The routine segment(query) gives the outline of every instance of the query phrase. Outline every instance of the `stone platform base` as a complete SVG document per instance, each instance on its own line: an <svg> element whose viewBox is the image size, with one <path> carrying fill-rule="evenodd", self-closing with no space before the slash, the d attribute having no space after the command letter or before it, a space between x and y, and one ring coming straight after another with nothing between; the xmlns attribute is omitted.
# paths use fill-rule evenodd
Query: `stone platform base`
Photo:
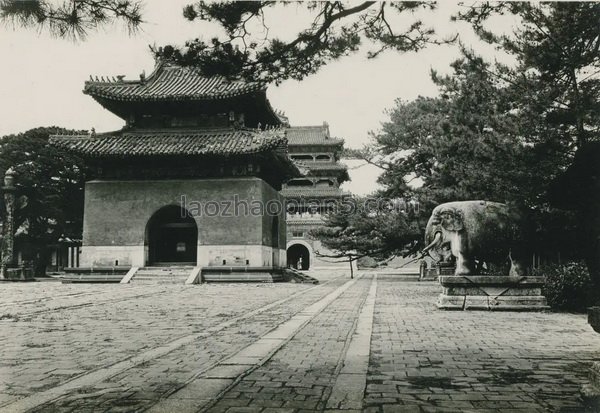
<svg viewBox="0 0 600 413"><path fill-rule="evenodd" d="M28 282L35 281L32 268L13 266L15 267L2 266L0 269L0 281L19 282Z"/></svg>
<svg viewBox="0 0 600 413"><path fill-rule="evenodd" d="M600 362L593 362L589 371L589 382L583 385L581 389L581 395L589 410L590 411L600 411ZM588 308L588 322L597 333L600 333L600 307L596 306Z"/></svg>
<svg viewBox="0 0 600 413"><path fill-rule="evenodd" d="M600 362L593 362L590 368L589 375L589 383L584 384L581 389L581 395L587 408L591 411L600 411Z"/></svg>
<svg viewBox="0 0 600 413"><path fill-rule="evenodd" d="M244 267L246 266L234 267L218 266L212 267L203 267L201 274L202 282L225 282L229 283L234 282L279 282L284 280L283 270L278 268L268 267Z"/></svg>
<svg viewBox="0 0 600 413"><path fill-rule="evenodd" d="M439 309L448 310L480 310L503 311L539 311L549 309L545 297L541 295L541 288L544 281L542 277L476 276L440 276L439 281L443 288L443 292L439 296L437 305Z"/></svg>
<svg viewBox="0 0 600 413"><path fill-rule="evenodd" d="M600 307L596 306L587 309L588 317L588 322L594 330L598 333L600 333Z"/></svg>

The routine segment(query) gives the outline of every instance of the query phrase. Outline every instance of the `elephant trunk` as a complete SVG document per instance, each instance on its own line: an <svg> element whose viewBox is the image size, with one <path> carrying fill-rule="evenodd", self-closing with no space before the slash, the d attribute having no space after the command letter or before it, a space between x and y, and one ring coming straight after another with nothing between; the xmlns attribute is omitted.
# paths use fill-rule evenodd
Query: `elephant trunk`
<svg viewBox="0 0 600 413"><path fill-rule="evenodd" d="M433 241L424 248L421 252L421 253L423 256L427 255L429 250L430 250L434 247L440 242L442 235L443 234L439 231L435 233L435 235Z"/></svg>

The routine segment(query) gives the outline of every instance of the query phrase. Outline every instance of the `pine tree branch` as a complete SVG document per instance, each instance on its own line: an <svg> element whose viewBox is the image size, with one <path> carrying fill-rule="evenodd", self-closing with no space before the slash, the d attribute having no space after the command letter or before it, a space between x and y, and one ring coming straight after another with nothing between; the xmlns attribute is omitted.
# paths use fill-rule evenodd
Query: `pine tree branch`
<svg viewBox="0 0 600 413"><path fill-rule="evenodd" d="M141 14L142 4L141 0L71 0L56 4L41 0L0 0L0 21L25 28L41 28L47 26L51 34L61 37L71 37L76 40L85 38L89 30L96 30L101 26L117 20L124 21L130 32L135 32L143 22Z"/></svg>

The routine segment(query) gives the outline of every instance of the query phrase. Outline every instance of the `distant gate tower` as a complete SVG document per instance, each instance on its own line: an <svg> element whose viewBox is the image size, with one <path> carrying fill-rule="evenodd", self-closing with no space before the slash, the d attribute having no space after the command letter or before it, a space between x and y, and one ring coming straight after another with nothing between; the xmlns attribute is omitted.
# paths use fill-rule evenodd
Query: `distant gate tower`
<svg viewBox="0 0 600 413"><path fill-rule="evenodd" d="M188 265L230 268L240 271L245 267L263 268L268 273L286 265L286 235L285 208L278 208L277 204L284 205L284 199L278 192L286 180L302 175L287 154L287 142L282 124L266 97L266 85L228 80L221 77L203 77L196 70L159 60L153 73L134 81L124 80L122 76L112 80L96 79L85 83L84 92L127 123L122 130L108 133L52 137L51 144L70 150L84 158L95 173L94 180L86 182L81 266L121 266Z"/></svg>
<svg viewBox="0 0 600 413"><path fill-rule="evenodd" d="M288 265L300 269L306 270L321 267L327 267L338 266L346 268L348 263L341 260L323 257L336 254L328 250L317 240L310 236L310 231L324 224L323 220L325 213L331 208L328 204L338 202L351 195L343 191L340 187L342 183L350 179L348 173L346 165L339 163L343 148L344 140L330 136L329 126L325 121L322 125L289 127L287 131L288 147L291 158L302 163L308 171L306 176L294 179L284 184L281 193L286 197L288 204L287 227L287 253Z"/></svg>

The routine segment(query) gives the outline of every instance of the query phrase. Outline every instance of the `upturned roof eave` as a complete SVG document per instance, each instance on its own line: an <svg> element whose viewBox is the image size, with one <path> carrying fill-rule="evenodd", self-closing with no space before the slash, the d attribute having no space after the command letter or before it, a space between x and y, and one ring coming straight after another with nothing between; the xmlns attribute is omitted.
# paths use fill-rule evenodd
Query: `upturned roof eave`
<svg viewBox="0 0 600 413"><path fill-rule="evenodd" d="M259 136L270 133L251 129L214 128L200 132L196 130L138 130L132 131L124 129L100 134L54 135L50 136L49 143L54 146L61 147L83 158L98 159L142 159L149 158L153 159L169 157L228 157L254 155L269 152L286 151L287 140L284 135L277 135L277 130L274 130L275 135ZM187 140L200 139L216 139L216 143L222 143L222 135L228 133L253 135L264 140L252 147L234 147L211 148L215 143L205 143L206 147L199 146L190 148L180 145ZM173 142L171 147L163 148L163 152L148 152L150 147L133 146L126 150L122 149L123 142L117 139L129 139L133 141L154 138L166 138L174 136L181 140L180 142ZM77 147L77 143L84 143L87 146ZM232 136L230 138L236 140L241 138ZM110 138L115 138L114 142L110 142ZM95 148L94 142L99 142ZM138 150L137 154L134 150Z"/></svg>
<svg viewBox="0 0 600 413"><path fill-rule="evenodd" d="M128 102L155 102L178 101L198 101L225 100L235 98L246 95L249 95L266 91L258 89L254 90L232 92L217 94L190 94L186 95L172 94L150 95L141 96L139 95L127 96L117 94L113 92L106 92L89 90L84 88L83 93L92 97L97 100L100 99L104 99L109 101ZM275 114L272 108L270 108L274 116Z"/></svg>

